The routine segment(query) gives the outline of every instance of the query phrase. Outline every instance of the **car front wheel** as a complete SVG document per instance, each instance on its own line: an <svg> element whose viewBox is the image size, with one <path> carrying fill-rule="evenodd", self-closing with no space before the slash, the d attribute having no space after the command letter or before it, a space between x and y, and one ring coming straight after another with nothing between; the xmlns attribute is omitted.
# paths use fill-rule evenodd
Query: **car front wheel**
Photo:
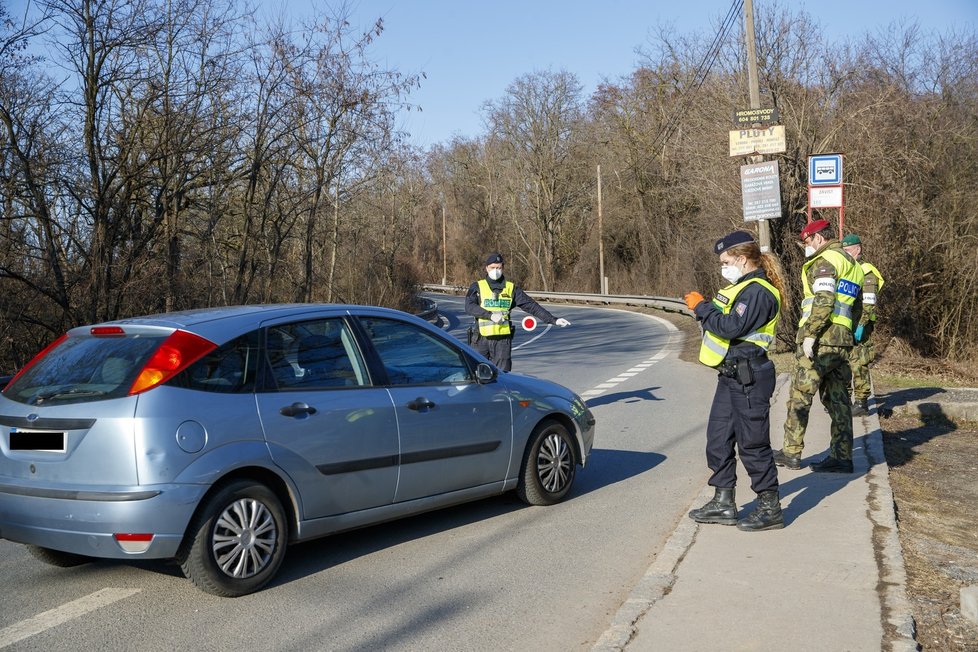
<svg viewBox="0 0 978 652"><path fill-rule="evenodd" d="M545 420L538 425L530 439L522 463L517 492L521 499L530 505L552 505L564 499L572 486L576 471L576 464L572 438L566 427L555 420Z"/></svg>
<svg viewBox="0 0 978 652"><path fill-rule="evenodd" d="M224 597L238 597L259 590L275 575L284 558L287 541L287 524L284 509L275 494L265 486L245 481L237 481L221 489L208 500L200 511L188 530L186 547L179 559L184 574L199 588L205 592Z"/></svg>

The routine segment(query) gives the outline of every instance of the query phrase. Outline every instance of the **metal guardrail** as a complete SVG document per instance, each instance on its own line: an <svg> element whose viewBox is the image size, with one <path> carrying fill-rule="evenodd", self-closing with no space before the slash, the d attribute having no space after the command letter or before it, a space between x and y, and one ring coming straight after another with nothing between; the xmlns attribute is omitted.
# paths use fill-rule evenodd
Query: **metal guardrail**
<svg viewBox="0 0 978 652"><path fill-rule="evenodd" d="M545 299L608 305L614 304L655 308L660 310L682 314L693 317L693 313L687 307L682 299L666 297L655 297L632 295L611 295L532 291L526 292L536 299ZM468 287L444 285L424 284L421 288L427 291L442 292L447 292L459 294L467 292Z"/></svg>

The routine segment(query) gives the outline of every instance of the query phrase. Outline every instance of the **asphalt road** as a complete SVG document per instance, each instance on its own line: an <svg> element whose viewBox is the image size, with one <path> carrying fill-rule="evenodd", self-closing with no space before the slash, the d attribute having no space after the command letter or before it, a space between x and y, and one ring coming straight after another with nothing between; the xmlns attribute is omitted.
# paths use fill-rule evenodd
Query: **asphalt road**
<svg viewBox="0 0 978 652"><path fill-rule="evenodd" d="M554 507L529 507L508 495L291 547L278 577L262 592L236 599L216 598L196 590L174 566L158 563L129 564L101 561L70 569L52 568L30 558L21 546L0 540L0 648L27 650L319 649L328 650L586 650L600 636L707 478L702 450L714 375L706 368L678 361L679 333L664 320L627 311L579 306L548 306L573 325L517 334L513 371L557 380L586 397L597 418L596 442L590 464L580 472L570 498ZM461 297L438 296L442 326L462 339L469 320L461 312Z"/></svg>

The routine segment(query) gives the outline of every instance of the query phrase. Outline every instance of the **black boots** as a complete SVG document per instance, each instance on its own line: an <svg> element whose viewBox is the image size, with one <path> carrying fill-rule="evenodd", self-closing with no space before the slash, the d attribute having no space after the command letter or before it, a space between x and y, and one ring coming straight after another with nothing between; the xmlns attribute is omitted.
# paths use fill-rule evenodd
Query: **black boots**
<svg viewBox="0 0 978 652"><path fill-rule="evenodd" d="M698 509L689 511L689 517L700 523L707 523L729 525L737 525L737 509L735 501L735 488L716 488L714 498Z"/></svg>
<svg viewBox="0 0 978 652"><path fill-rule="evenodd" d="M757 507L744 519L737 523L738 530L746 531L760 531L784 528L783 515L777 491L762 491L757 498Z"/></svg>
<svg viewBox="0 0 978 652"><path fill-rule="evenodd" d="M800 461L801 455L795 456L786 454L783 450L775 450L773 453L773 458L775 465L785 467L794 470L798 470L802 467Z"/></svg>
<svg viewBox="0 0 978 652"><path fill-rule="evenodd" d="M811 464L810 467L812 471L816 472L839 473L853 473L854 469L852 460L843 460L831 457L827 457L822 460Z"/></svg>
<svg viewBox="0 0 978 652"><path fill-rule="evenodd" d="M853 416L863 416L869 413L868 399L857 399L853 401L852 406L851 412Z"/></svg>

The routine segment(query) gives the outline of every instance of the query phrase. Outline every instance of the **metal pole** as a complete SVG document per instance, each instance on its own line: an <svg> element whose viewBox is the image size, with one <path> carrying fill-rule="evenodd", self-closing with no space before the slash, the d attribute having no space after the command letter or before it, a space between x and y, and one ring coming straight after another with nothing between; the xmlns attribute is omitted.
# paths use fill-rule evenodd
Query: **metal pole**
<svg viewBox="0 0 978 652"><path fill-rule="evenodd" d="M748 76L750 108L755 109L760 108L759 86L757 69L756 44L754 28L753 5L752 0L744 0L745 33L748 64ZM767 220L761 218L758 222L758 236L761 252L770 252L770 232ZM764 160L762 156L754 156L750 158L751 163L758 163Z"/></svg>
<svg viewBox="0 0 978 652"><path fill-rule="evenodd" d="M602 190L601 169L600 165L597 165L597 195L598 217L599 245L599 293L606 294L607 290L605 282L604 267L603 240L603 224L602 201Z"/></svg>

